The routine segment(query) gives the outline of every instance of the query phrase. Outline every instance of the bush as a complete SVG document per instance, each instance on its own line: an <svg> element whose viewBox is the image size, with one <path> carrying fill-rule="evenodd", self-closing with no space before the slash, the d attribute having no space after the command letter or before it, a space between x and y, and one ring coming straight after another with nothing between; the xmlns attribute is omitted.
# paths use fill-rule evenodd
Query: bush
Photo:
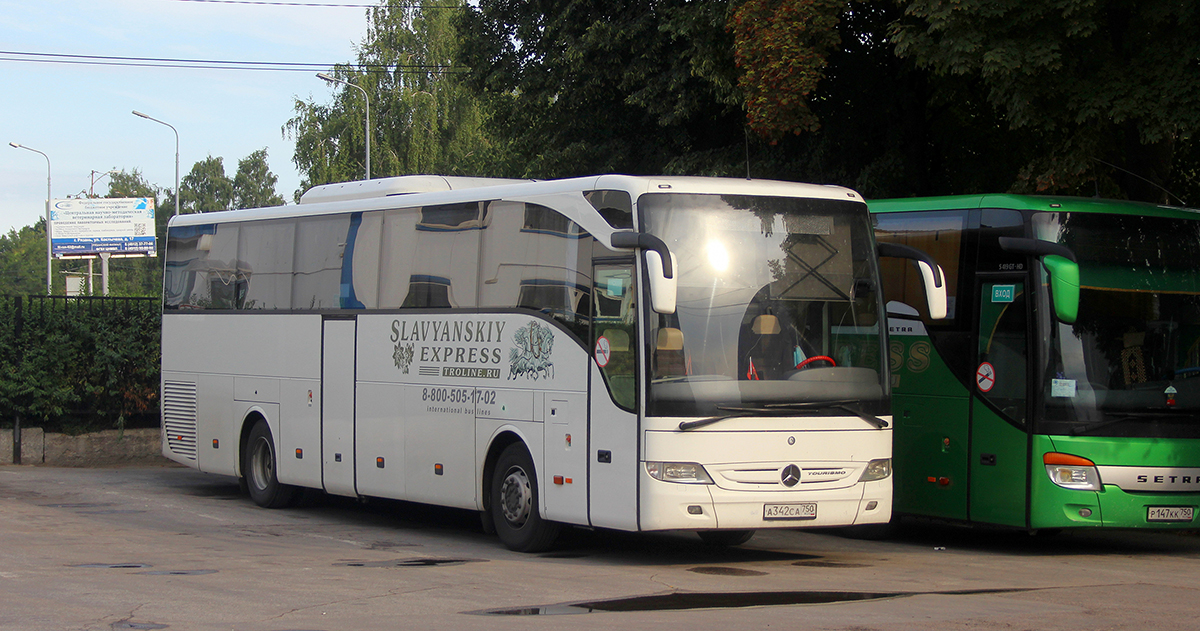
<svg viewBox="0 0 1200 631"><path fill-rule="evenodd" d="M8 427L17 413L25 426L40 426L47 432L79 433L136 426L158 426L158 405L161 309L157 298L77 298L33 296L0 298L0 413Z"/></svg>

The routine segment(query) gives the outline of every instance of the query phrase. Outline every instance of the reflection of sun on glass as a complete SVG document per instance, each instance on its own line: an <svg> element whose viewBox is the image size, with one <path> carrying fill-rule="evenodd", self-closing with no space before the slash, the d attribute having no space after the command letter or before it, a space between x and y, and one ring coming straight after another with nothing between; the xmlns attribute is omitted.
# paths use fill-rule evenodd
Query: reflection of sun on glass
<svg viewBox="0 0 1200 631"><path fill-rule="evenodd" d="M710 265L718 272L723 272L728 269L730 260L729 255L724 245L718 241L710 241L707 246L707 252Z"/></svg>

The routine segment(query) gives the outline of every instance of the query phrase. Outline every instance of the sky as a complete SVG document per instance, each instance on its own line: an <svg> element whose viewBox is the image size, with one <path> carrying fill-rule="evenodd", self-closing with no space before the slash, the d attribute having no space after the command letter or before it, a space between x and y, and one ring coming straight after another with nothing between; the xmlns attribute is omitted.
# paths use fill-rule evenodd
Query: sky
<svg viewBox="0 0 1200 631"><path fill-rule="evenodd" d="M107 194L108 170L139 171L153 186L175 188L175 134L167 126L132 115L134 109L174 126L179 136L179 176L184 177L195 163L209 156L222 157L227 177L235 175L238 161L265 147L271 171L280 178L275 189L290 202L301 180L292 162L293 142L282 134L282 126L293 116L295 99L330 103L335 92L310 69L302 71L202 69L32 62L26 53L83 56L302 63L323 65L326 72L335 64L352 62L366 31L366 0L285 0L251 1L207 0L0 0L0 234L36 223L45 213L47 162L40 154L8 146L12 142L43 152L50 158L51 194L57 200L87 192L96 177L95 194Z"/></svg>

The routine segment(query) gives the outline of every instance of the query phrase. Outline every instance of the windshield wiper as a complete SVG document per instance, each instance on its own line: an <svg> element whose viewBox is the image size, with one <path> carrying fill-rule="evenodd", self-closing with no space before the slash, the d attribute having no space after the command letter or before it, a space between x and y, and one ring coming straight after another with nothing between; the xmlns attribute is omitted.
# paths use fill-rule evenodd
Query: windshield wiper
<svg viewBox="0 0 1200 631"><path fill-rule="evenodd" d="M1074 435L1080 435L1101 428L1131 420L1159 418L1176 418L1182 415L1177 413L1165 412L1129 412L1114 416L1088 424L1075 426L1070 432Z"/></svg>
<svg viewBox="0 0 1200 631"><path fill-rule="evenodd" d="M686 431L713 424L731 418L742 418L750 416L786 416L799 412L819 411L825 409L837 409L849 412L855 415L879 429L887 427L888 422L873 415L866 413L849 406L856 400L834 400L797 403L775 404L767 404L759 408L717 406L717 409L727 411L731 413L679 423L679 431Z"/></svg>

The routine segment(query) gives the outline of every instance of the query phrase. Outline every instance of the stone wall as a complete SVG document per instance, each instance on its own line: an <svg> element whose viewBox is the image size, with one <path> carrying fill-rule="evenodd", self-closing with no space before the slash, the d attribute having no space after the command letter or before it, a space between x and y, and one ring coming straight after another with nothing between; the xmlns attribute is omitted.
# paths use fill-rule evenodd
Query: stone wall
<svg viewBox="0 0 1200 631"><path fill-rule="evenodd" d="M143 429L109 430L95 433L73 436L62 434L46 434L39 428L22 428L22 464L68 467L87 467L166 464L171 462L161 455L161 443L160 430L155 428ZM0 464L11 464L13 451L11 430L0 430Z"/></svg>

